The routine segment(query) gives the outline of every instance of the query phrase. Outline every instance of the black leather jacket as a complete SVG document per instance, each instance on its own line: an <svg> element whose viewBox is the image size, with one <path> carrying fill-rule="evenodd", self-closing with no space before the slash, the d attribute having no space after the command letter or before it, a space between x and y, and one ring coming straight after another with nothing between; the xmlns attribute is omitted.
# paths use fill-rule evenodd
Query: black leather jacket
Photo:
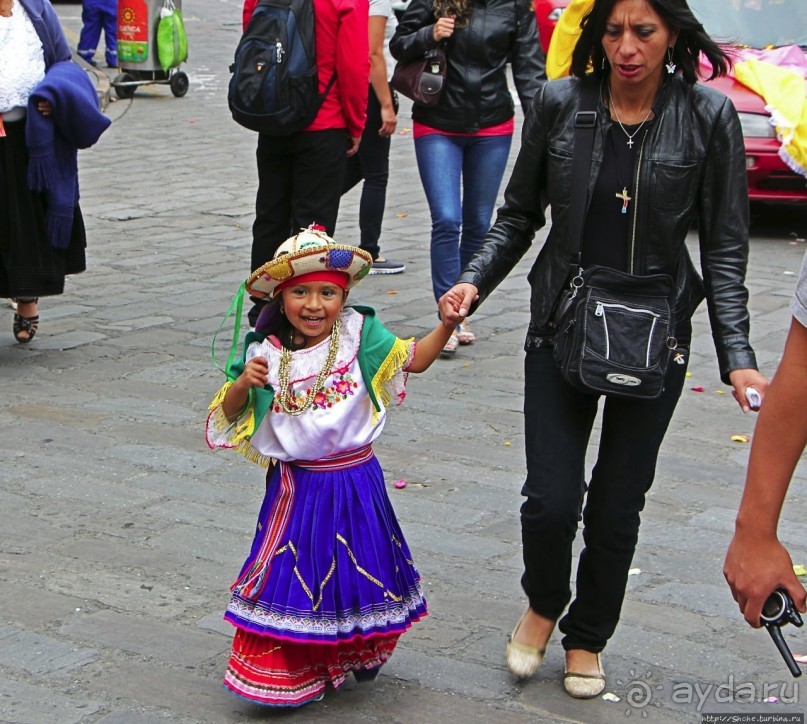
<svg viewBox="0 0 807 724"><path fill-rule="evenodd" d="M440 130L459 132L472 132L507 121L514 116L514 104L507 84L506 69L507 61L511 63L514 82L525 112L539 87L546 80L544 59L538 38L534 11L530 0L471 0L472 11L467 25L457 29L446 42L447 72L444 90L439 102L433 108L414 104L413 119ZM435 21L432 0L412 0L388 45L391 53L398 61L423 57L428 50L437 46L433 33Z"/></svg>
<svg viewBox="0 0 807 724"><path fill-rule="evenodd" d="M656 118L638 153L634 188L629 269L633 274L667 273L676 280L676 319L688 320L705 296L722 379L728 383L728 373L735 369L756 368L755 355L749 343L748 293L744 283L748 251L748 206L743 137L735 109L725 96L698 83L691 87L678 75L666 79L653 105ZM569 220L571 163L574 140L574 119L579 105L580 79L566 78L546 83L534 99L523 128L522 145L496 221L480 249L458 280L472 283L479 289L480 303L501 281L530 247L536 231L546 223L545 209L551 205L553 225L528 277L531 288L531 335L552 335L551 317L559 296L569 278L570 258L564 246ZM603 159L603 145L612 122L607 110L600 101L588 193L589 199ZM698 220L702 279L693 267L684 240L693 221Z"/></svg>

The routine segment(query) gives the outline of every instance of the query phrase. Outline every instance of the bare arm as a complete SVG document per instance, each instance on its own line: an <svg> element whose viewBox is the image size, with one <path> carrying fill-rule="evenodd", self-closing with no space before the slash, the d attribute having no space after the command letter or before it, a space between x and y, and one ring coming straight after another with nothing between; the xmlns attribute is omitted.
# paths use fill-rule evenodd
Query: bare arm
<svg viewBox="0 0 807 724"><path fill-rule="evenodd" d="M447 326L441 322L429 333L417 342L414 356L411 363L406 369L407 372L418 373L422 372L429 368L434 361L439 355L455 328L455 324Z"/></svg>
<svg viewBox="0 0 807 724"><path fill-rule="evenodd" d="M397 123L397 116L393 105L392 96L387 77L387 67L384 52L384 42L387 20L386 16L369 16L370 69L370 82L381 107L381 115L382 125L378 134L383 137L391 136L395 131Z"/></svg>
<svg viewBox="0 0 807 724"><path fill-rule="evenodd" d="M777 525L785 497L795 468L807 442L807 329L793 318L781 363L768 389L757 423L751 449L744 491L736 521L735 531L724 565L724 573L734 597L749 624L758 628L761 608L765 600L774 589L782 587L787 590L800 610L805 612L807 594L793 571L791 558L777 538Z"/></svg>

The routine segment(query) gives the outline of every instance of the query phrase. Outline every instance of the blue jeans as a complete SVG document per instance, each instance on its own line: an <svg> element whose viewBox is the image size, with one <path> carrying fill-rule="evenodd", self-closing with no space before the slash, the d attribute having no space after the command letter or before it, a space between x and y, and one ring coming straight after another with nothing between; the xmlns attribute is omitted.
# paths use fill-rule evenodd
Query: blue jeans
<svg viewBox="0 0 807 724"><path fill-rule="evenodd" d="M450 136L432 133L415 140L416 157L422 184L428 200L432 222L431 247L431 264L433 291L436 301L454 285L462 270L479 248L490 227L492 215L509 154L512 135L480 137Z"/></svg>

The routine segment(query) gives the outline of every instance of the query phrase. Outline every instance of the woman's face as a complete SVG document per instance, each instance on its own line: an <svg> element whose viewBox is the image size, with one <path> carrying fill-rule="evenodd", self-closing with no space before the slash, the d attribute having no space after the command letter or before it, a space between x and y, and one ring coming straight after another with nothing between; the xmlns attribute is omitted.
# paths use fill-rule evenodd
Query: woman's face
<svg viewBox="0 0 807 724"><path fill-rule="evenodd" d="M604 51L612 70L611 75L612 84L639 88L660 83L662 71L668 49L674 45L677 36L653 9L646 0L617 0L607 21L602 42Z"/></svg>

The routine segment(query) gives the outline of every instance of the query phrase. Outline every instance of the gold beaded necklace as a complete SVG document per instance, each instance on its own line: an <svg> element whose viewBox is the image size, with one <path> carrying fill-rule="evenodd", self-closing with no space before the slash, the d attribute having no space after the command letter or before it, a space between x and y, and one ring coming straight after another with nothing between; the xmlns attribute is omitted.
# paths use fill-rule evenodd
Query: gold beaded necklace
<svg viewBox="0 0 807 724"><path fill-rule="evenodd" d="M331 330L329 347L324 366L320 371L313 386L308 391L301 405L295 403L290 381L291 373L292 351L286 347L282 348L278 372L280 392L276 399L281 407L287 414L295 416L300 415L310 408L317 393L323 389L325 381L330 374L335 363L338 351L341 324L341 320L337 318Z"/></svg>

